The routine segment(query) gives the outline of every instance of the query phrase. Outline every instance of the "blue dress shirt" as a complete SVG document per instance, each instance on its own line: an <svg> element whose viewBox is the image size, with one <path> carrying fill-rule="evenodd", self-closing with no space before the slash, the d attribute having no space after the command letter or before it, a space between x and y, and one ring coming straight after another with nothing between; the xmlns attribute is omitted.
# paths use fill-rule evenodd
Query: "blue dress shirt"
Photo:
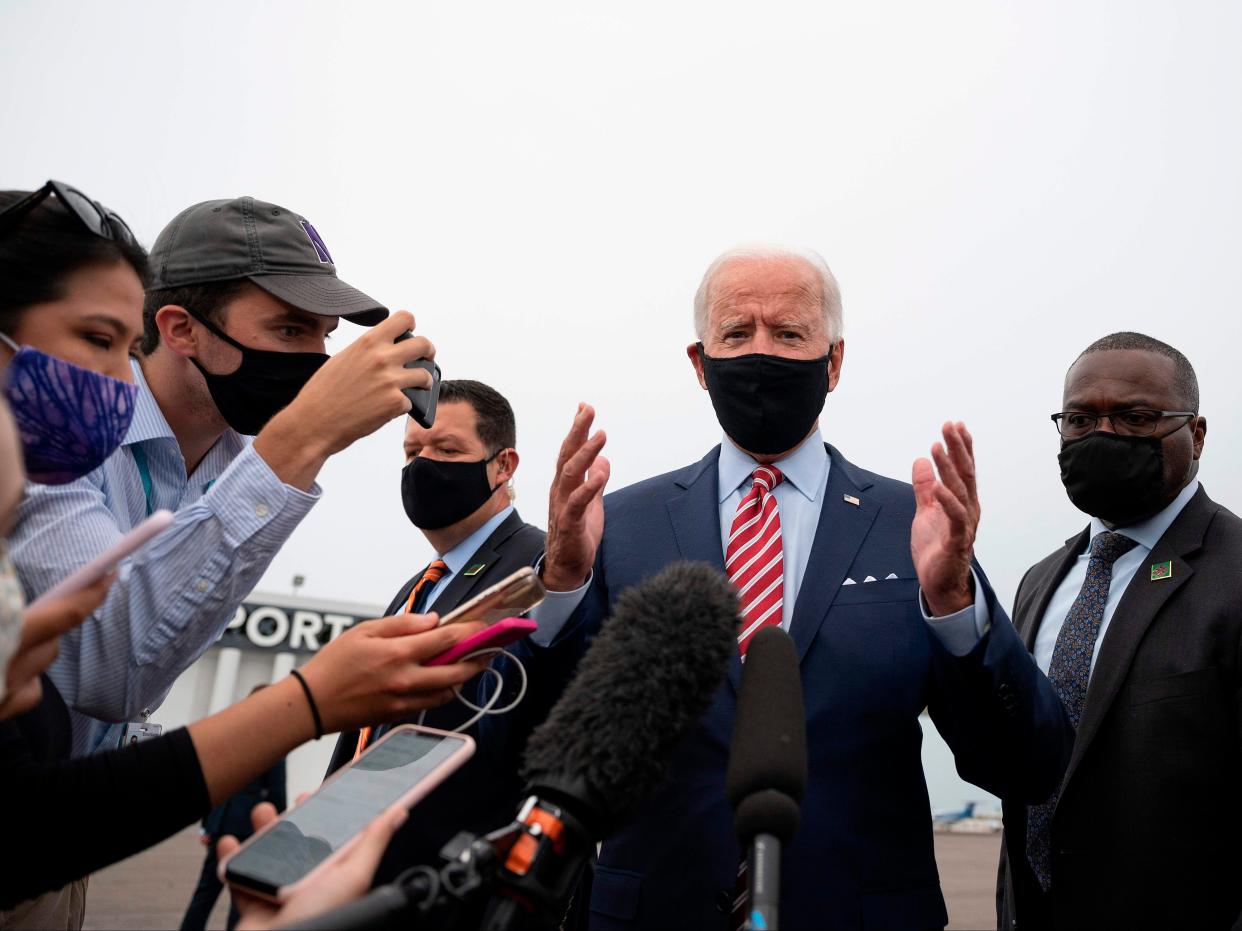
<svg viewBox="0 0 1242 931"><path fill-rule="evenodd" d="M427 613L433 610L436 601L453 578L466 568L469 560L508 516L514 511L514 507L509 505L490 519L466 538L446 553L438 557L446 563L448 571L437 581L428 594L423 611Z"/></svg>
<svg viewBox="0 0 1242 931"><path fill-rule="evenodd" d="M1122 596L1139 569L1144 566L1153 548L1200 487L1197 478L1184 488L1173 501L1156 515L1136 524L1111 529L1135 541L1137 545L1117 559L1113 566L1108 596L1089 668L1093 671L1111 619ZM1067 616L1085 581L1089 557L1089 547L1078 558L1053 594L1039 626L1034 646L1034 656L1040 669L1047 675L1057 638ZM1091 538L1109 529L1098 518L1092 517L1090 527Z"/></svg>
<svg viewBox="0 0 1242 931"><path fill-rule="evenodd" d="M9 546L27 596L31 600L106 549L155 510L165 508L176 512L172 526L123 564L102 606L82 625L61 638L59 656L48 672L71 710L74 755L83 755L115 747L123 723L160 704L178 676L215 642L278 551L321 495L317 484L307 493L282 483L246 439L227 429L189 477L177 442L136 362L132 363L137 392L134 418L121 449L88 476L63 486L29 484ZM150 479L148 489L139 461Z"/></svg>

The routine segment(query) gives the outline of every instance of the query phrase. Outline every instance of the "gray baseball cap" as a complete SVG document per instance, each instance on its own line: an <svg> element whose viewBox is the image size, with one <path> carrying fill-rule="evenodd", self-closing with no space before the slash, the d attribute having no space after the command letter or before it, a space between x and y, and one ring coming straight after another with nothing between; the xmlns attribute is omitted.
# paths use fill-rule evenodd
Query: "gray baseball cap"
<svg viewBox="0 0 1242 931"><path fill-rule="evenodd" d="M247 196L228 200L207 201L189 207L176 216L158 236L151 251L148 291L245 278L290 305L314 314L342 317L362 326L373 326L387 317L388 308L339 279L329 251L316 230L305 218L291 210Z"/></svg>

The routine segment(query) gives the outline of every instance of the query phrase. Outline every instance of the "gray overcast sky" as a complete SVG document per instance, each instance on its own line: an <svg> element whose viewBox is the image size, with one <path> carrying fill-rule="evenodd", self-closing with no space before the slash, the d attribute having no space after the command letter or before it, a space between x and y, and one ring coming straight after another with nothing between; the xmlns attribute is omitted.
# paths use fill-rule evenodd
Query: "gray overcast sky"
<svg viewBox="0 0 1242 931"><path fill-rule="evenodd" d="M72 182L121 212L147 245L180 208L204 199L252 194L305 213L325 237L343 277L397 308L409 307L438 346L445 375L489 381L513 401L519 420L519 508L542 525L554 453L579 399L595 402L608 433L614 488L698 459L719 437L711 408L684 358L697 279L712 256L740 240L802 244L824 253L844 289L847 350L843 379L820 420L825 437L861 466L903 478L947 417L965 419L976 435L984 513L978 553L1007 604L1024 569L1085 523L1060 489L1052 424L1065 368L1090 340L1116 329L1138 329L1178 345L1198 368L1210 427L1201 477L1216 499L1242 509L1237 430L1242 160L1242 6L1231 3L625 3L71 3L0 0L0 185L30 189L51 176ZM262 587L285 591L294 572L306 574L305 594L382 604L431 552L399 506L400 423L336 456L320 478L326 495L276 560Z"/></svg>

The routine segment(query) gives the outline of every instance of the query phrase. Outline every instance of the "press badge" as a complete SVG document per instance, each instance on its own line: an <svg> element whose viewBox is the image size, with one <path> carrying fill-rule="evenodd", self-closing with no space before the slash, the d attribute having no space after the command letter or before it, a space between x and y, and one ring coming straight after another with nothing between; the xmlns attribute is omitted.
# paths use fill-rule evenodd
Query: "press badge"
<svg viewBox="0 0 1242 931"><path fill-rule="evenodd" d="M143 741L156 738L162 735L162 725L144 721L127 722L123 729L121 738L118 746L122 748L135 745Z"/></svg>

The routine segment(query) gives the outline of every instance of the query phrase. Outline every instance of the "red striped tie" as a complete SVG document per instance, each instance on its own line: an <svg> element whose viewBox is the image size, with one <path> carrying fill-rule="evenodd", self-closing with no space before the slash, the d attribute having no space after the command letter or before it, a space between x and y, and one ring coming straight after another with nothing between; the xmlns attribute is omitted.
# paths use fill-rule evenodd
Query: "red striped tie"
<svg viewBox="0 0 1242 931"><path fill-rule="evenodd" d="M783 480L783 475L775 466L765 465L754 469L752 487L739 503L726 547L725 570L740 595L742 623L738 635L739 652L744 658L750 640L762 627L781 624L783 600L783 551L779 511L773 491Z"/></svg>

